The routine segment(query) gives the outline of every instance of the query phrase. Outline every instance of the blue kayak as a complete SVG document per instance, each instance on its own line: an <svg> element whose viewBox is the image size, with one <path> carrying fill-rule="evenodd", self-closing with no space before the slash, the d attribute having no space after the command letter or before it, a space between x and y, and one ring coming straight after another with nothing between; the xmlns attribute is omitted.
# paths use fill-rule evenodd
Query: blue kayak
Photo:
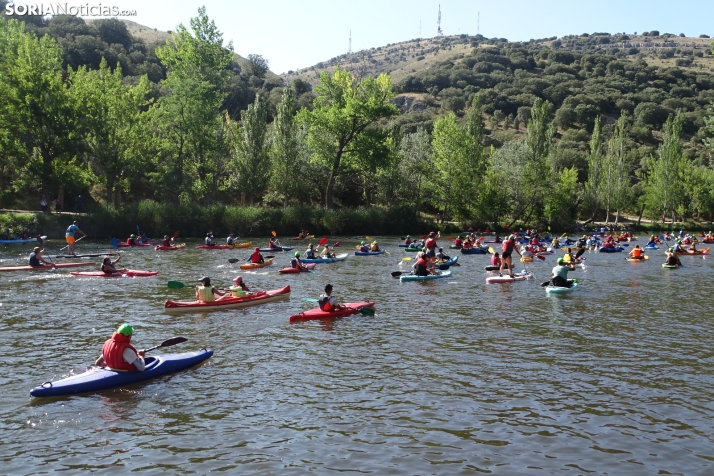
<svg viewBox="0 0 714 476"><path fill-rule="evenodd" d="M312 259L304 258L300 260L304 263L332 263L345 260L348 255L347 253L343 253L335 256L334 258L318 258Z"/></svg>
<svg viewBox="0 0 714 476"><path fill-rule="evenodd" d="M487 254L489 250L485 247L480 247L478 248L470 248L466 249L462 248L460 250L462 254Z"/></svg>
<svg viewBox="0 0 714 476"><path fill-rule="evenodd" d="M43 240L47 239L47 236L43 236L38 238L37 237L33 238L23 239L16 239L0 240L0 244L13 244L36 243L41 243L44 241Z"/></svg>
<svg viewBox="0 0 714 476"><path fill-rule="evenodd" d="M100 391L129 385L150 380L166 375L188 369L201 363L213 356L213 351L209 349L204 349L199 351L179 354L169 354L145 358L146 366L144 372L127 372L112 370L101 367L93 367L86 372L53 382L47 382L31 390L30 394L35 397L52 397Z"/></svg>
<svg viewBox="0 0 714 476"><path fill-rule="evenodd" d="M441 262L442 263L437 262L437 266L450 266L456 264L458 260L458 256L454 256L456 257L451 258L448 260Z"/></svg>
<svg viewBox="0 0 714 476"><path fill-rule="evenodd" d="M271 252L290 251L294 249L294 247L278 247L274 248L260 248L259 251L268 253Z"/></svg>
<svg viewBox="0 0 714 476"><path fill-rule="evenodd" d="M621 246L617 246L619 247L611 248L601 247L599 251L602 252L612 253L615 252L620 252L624 251L624 248Z"/></svg>
<svg viewBox="0 0 714 476"><path fill-rule="evenodd" d="M416 281L429 280L445 278L450 277L453 271L448 270L440 273L441 274L433 275L420 276L414 275L404 275L400 276L400 281Z"/></svg>
<svg viewBox="0 0 714 476"><path fill-rule="evenodd" d="M354 252L355 256L365 256L376 255L380 255L385 253L385 250L381 250L379 251L374 251L366 252L356 251Z"/></svg>

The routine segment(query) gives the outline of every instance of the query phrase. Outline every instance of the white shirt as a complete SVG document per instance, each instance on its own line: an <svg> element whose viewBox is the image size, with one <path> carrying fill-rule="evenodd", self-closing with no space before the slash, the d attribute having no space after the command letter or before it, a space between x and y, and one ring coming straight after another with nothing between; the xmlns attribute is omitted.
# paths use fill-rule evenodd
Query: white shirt
<svg viewBox="0 0 714 476"><path fill-rule="evenodd" d="M138 356L136 352L135 352L129 347L124 349L122 354L123 360L127 363L136 367L140 371L145 371L145 363L143 359Z"/></svg>

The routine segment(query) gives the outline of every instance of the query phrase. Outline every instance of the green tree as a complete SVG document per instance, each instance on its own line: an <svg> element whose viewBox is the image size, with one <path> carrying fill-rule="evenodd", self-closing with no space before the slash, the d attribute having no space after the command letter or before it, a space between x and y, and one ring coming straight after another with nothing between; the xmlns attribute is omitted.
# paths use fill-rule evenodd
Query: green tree
<svg viewBox="0 0 714 476"><path fill-rule="evenodd" d="M98 175L106 190L106 203L114 203L115 188L133 165L134 154L133 150L137 136L135 133L142 107L147 105L147 96L150 90L149 82L146 76L142 77L138 85L132 86L123 84L121 66L117 65L113 73L108 66L106 60L102 59L99 70L88 70L85 66L70 72L70 95L76 108L80 126L78 130L88 156L90 165Z"/></svg>
<svg viewBox="0 0 714 476"><path fill-rule="evenodd" d="M433 174L434 166L432 159L431 138L427 131L420 127L416 132L405 135L400 144L399 153L402 158L400 163L401 175L404 179L403 182L403 196L414 205L414 214L416 215L422 204L423 189L428 183Z"/></svg>
<svg viewBox="0 0 714 476"><path fill-rule="evenodd" d="M617 212L615 223L619 220L620 209L626 205L630 187L630 166L627 155L627 145L629 141L629 136L627 118L627 113L623 110L620 117L615 125L613 135L608 142L608 146L602 169L601 196L606 212L606 224L610 220L610 215L613 211Z"/></svg>
<svg viewBox="0 0 714 476"><path fill-rule="evenodd" d="M254 103L241 113L241 123L235 147L236 182L238 189L246 193L250 200L252 206L256 200L260 200L265 192L270 179L270 157L266 141L267 135L267 107L266 102L262 95L257 95Z"/></svg>
<svg viewBox="0 0 714 476"><path fill-rule="evenodd" d="M590 154L588 158L588 178L585 184L585 203L591 213L590 220L594 219L600 205L599 196L602 185L602 177L604 156L602 149L601 120L597 116L590 142Z"/></svg>
<svg viewBox="0 0 714 476"><path fill-rule="evenodd" d="M648 174L645 178L645 196L647 202L657 214L665 217L670 212L674 221L674 214L681 202L684 191L684 174L687 164L686 158L682 155L682 118L680 114L676 116L668 118L663 128L663 141L658 150L657 157L651 157L647 163Z"/></svg>
<svg viewBox="0 0 714 476"><path fill-rule="evenodd" d="M278 106L274 126L272 145L273 185L276 190L283 200L284 209L291 198L297 197L300 191L300 180L301 170L299 166L300 154L300 145L298 141L298 126L295 116L295 90L291 87L285 87L283 91L281 102Z"/></svg>
<svg viewBox="0 0 714 476"><path fill-rule="evenodd" d="M221 179L224 175L225 156L224 145L216 132L222 128L220 108L225 96L225 87L231 74L229 70L233 56L232 42L224 48L222 35L217 29L214 22L206 16L205 7L200 7L196 18L190 20L190 30L180 24L163 47L157 48L156 54L169 71L163 85L170 93L160 98L156 115L158 128L161 134L162 153L156 165L157 171L152 177L155 184L161 187L167 197L189 201L196 197L203 197L206 203L211 203L220 186Z"/></svg>
<svg viewBox="0 0 714 476"><path fill-rule="evenodd" d="M440 117L434 124L432 145L433 149L434 162L438 175L437 181L440 194L440 208L444 217L448 217L452 207L456 208L458 213L463 215L464 209L459 205L465 201L456 199L465 196L460 188L462 184L460 178L464 172L463 167L468 160L468 152L466 136L458 125L455 114L451 112L445 116Z"/></svg>
<svg viewBox="0 0 714 476"><path fill-rule="evenodd" d="M308 140L316 161L330 168L325 195L326 208L331 209L334 205L333 197L335 184L339 176L343 159L350 157L359 141L366 133L367 128L381 119L397 115L399 110L390 102L394 95L390 76L382 74L375 78L368 77L357 83L351 74L339 67L331 75L325 71L321 74L321 83L315 90L317 94L312 112L306 109L300 110L300 119L310 126Z"/></svg>

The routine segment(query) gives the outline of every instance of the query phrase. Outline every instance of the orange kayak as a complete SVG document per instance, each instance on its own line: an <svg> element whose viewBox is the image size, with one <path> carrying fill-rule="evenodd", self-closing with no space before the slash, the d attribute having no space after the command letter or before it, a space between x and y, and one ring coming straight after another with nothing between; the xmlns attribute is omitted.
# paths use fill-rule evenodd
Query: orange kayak
<svg viewBox="0 0 714 476"><path fill-rule="evenodd" d="M266 267L272 265L274 258L264 259L264 263L245 263L241 265L240 264L240 269L247 270L256 269Z"/></svg>

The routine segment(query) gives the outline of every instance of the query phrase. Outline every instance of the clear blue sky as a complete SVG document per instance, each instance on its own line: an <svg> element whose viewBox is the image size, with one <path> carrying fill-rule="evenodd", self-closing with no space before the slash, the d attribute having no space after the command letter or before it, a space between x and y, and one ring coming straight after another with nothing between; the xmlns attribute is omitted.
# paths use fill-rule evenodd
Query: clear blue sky
<svg viewBox="0 0 714 476"><path fill-rule="evenodd" d="M247 1L207 0L197 2L185 0L101 0L102 4L137 10L139 16L126 18L159 30L172 30L180 23L187 25L199 6L205 5L209 16L223 33L225 41L233 40L235 51L243 56L260 53L268 60L272 71L280 73L309 66L347 52L350 29L352 30L352 51L418 38L421 20L421 37L435 37L439 1L415 0L359 0L348 2L337 0L253 0ZM650 0L606 0L592 1L570 0L517 0L505 1L441 0L442 28L445 35L465 33L477 34L477 16L480 11L480 33L487 37L506 38L513 41L596 32L640 32L653 30L696 37L703 33L714 36L714 2L707 0L678 1ZM93 5L100 0L85 0Z"/></svg>

